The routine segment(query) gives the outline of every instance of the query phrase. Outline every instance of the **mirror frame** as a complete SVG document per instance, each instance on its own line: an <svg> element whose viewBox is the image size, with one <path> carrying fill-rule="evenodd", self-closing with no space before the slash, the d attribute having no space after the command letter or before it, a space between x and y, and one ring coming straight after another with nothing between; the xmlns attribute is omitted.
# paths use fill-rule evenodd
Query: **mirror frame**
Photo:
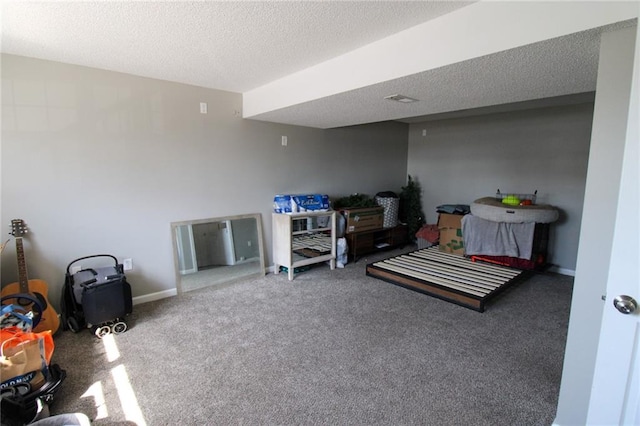
<svg viewBox="0 0 640 426"><path fill-rule="evenodd" d="M245 219L255 219L258 237L259 253L259 271L225 281L221 284L228 284L246 278L258 276L263 276L266 274L264 245L262 221L262 217L260 213L253 213L249 214L216 217L201 219L171 222L172 247L173 251L175 277L177 294L184 294L182 287L182 277L179 271L180 270L178 254L178 246L176 229L180 226L201 224L215 222L229 221Z"/></svg>

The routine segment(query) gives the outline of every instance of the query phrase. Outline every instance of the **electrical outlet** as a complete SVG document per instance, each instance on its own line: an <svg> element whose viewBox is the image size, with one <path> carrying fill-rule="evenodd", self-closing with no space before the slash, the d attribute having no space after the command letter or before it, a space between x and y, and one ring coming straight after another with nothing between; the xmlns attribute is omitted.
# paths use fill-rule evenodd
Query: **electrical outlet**
<svg viewBox="0 0 640 426"><path fill-rule="evenodd" d="M71 274L75 274L82 270L82 267L79 265L75 265L77 266L72 266L70 270Z"/></svg>
<svg viewBox="0 0 640 426"><path fill-rule="evenodd" d="M131 258L128 258L123 260L123 268L125 271L129 271L133 269L132 260Z"/></svg>

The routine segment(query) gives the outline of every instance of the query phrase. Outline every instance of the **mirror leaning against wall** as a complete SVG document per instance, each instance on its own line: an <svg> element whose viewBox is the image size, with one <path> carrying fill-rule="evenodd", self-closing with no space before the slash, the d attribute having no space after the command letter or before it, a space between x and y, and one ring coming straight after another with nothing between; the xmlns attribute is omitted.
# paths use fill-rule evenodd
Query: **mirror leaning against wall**
<svg viewBox="0 0 640 426"><path fill-rule="evenodd" d="M192 220L171 223L174 258L178 294L210 286L220 286L248 277L265 275L265 267L261 214L246 214L241 215Z"/></svg>

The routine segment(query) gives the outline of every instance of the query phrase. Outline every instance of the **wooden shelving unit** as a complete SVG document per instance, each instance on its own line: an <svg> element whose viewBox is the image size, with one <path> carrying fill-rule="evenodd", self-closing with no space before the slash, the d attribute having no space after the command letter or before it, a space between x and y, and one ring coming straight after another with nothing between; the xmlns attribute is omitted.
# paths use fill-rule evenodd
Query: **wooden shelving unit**
<svg viewBox="0 0 640 426"><path fill-rule="evenodd" d="M350 233L345 234L347 241L350 258L355 262L363 255L377 251L403 246L409 243L408 229L407 225L398 225L396 227Z"/></svg>
<svg viewBox="0 0 640 426"><path fill-rule="evenodd" d="M289 280L293 280L295 268L329 261L331 270L335 269L336 249L336 211L326 211L324 212L286 213L273 213L272 218L274 273L279 274L281 265L287 268Z"/></svg>

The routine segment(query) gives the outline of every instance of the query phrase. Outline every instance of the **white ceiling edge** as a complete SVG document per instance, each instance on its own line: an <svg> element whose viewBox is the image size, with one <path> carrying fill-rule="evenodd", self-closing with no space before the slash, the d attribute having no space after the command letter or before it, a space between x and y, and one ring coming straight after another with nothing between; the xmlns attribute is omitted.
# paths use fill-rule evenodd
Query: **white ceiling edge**
<svg viewBox="0 0 640 426"><path fill-rule="evenodd" d="M247 92L243 93L243 117L261 120L269 116L274 122L274 113L302 104L403 77L546 40L639 17L636 2L478 2L335 58Z"/></svg>

